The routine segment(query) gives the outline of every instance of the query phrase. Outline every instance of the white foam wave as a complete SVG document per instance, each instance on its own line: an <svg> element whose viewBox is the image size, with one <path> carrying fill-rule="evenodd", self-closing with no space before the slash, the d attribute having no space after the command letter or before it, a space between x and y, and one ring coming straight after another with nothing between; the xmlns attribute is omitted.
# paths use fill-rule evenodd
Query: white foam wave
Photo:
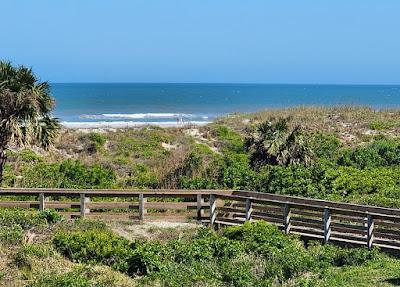
<svg viewBox="0 0 400 287"><path fill-rule="evenodd" d="M181 127L189 125L199 125L197 126L205 125L211 123L210 121L200 121L178 122L174 121L154 122L144 122L122 121L114 121L108 122L104 121L90 122L69 122L65 121L61 123L64 127L69 128L126 128L130 128L147 126L152 125L152 126L167 127Z"/></svg>
<svg viewBox="0 0 400 287"><path fill-rule="evenodd" d="M91 119L161 119L182 118L195 118L200 117L204 119L208 119L208 116L198 115L187 114L175 113L134 113L130 114L116 113L110 114L106 113L108 114L94 115L83 115L79 116L82 118Z"/></svg>

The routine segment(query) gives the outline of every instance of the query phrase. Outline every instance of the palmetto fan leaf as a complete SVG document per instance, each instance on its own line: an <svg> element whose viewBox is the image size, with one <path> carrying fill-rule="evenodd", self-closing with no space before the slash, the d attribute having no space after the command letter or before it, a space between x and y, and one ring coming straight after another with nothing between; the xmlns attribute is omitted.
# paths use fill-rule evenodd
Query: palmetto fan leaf
<svg viewBox="0 0 400 287"><path fill-rule="evenodd" d="M38 145L44 148L48 148L53 141L60 127L58 119L52 117L51 113L54 107L54 101L50 94L49 83L39 81L30 68L22 67L13 67L10 62L0 61L0 183L2 179L2 173L5 162L7 158L6 151L10 144L21 145Z"/></svg>
<svg viewBox="0 0 400 287"><path fill-rule="evenodd" d="M298 125L292 128L290 128L288 124L289 118L285 119L282 119L260 123L248 136L245 141L245 148L250 154L251 165L257 169L267 164L288 166L290 164L301 164L308 165L312 163L313 159L313 155L312 150L308 147L309 145L302 128Z"/></svg>

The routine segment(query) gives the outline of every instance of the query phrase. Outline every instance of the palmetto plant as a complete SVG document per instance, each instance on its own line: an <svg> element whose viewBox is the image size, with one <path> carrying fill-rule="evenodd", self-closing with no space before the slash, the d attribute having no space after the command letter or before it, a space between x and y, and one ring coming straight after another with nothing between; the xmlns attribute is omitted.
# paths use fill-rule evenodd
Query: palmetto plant
<svg viewBox="0 0 400 287"><path fill-rule="evenodd" d="M10 62L0 61L0 183L2 183L4 166L7 159L7 151L11 144L18 146L38 145L46 149L51 145L60 127L58 119L52 117L51 113L54 107L54 101L50 94L49 84L46 82L40 82L31 69L23 66L15 67Z"/></svg>
<svg viewBox="0 0 400 287"><path fill-rule="evenodd" d="M250 153L250 162L253 168L258 169L266 164L286 166L292 164L299 164L310 165L313 160L313 153L309 146L307 137L300 125L296 125L292 128L288 124L289 119L285 118L270 122L272 121L266 121L261 123L251 130L245 141L245 150Z"/></svg>

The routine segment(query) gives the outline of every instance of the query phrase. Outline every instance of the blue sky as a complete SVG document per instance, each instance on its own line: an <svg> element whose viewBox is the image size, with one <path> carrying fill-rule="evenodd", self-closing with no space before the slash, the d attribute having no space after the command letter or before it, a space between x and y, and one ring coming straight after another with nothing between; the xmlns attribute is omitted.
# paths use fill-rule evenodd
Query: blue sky
<svg viewBox="0 0 400 287"><path fill-rule="evenodd" d="M1 16L0 58L32 66L42 79L54 82L222 82L255 83L331 83L400 84L400 0L338 0L332 1L304 0L300 1L236 0L62 0L0 0Z"/></svg>

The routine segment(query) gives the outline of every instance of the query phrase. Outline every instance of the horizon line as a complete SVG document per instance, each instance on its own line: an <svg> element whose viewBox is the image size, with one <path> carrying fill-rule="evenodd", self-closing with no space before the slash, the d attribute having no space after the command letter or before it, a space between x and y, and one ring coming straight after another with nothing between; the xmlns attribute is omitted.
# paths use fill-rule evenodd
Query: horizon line
<svg viewBox="0 0 400 287"><path fill-rule="evenodd" d="M272 83L250 82L127 82L123 81L119 82L117 81L113 82L87 81L78 82L74 81L69 82L47 81L48 83L53 84L156 84L175 85L179 84L186 85L201 85L199 84L208 85L297 85L330 86L400 86L400 83Z"/></svg>

